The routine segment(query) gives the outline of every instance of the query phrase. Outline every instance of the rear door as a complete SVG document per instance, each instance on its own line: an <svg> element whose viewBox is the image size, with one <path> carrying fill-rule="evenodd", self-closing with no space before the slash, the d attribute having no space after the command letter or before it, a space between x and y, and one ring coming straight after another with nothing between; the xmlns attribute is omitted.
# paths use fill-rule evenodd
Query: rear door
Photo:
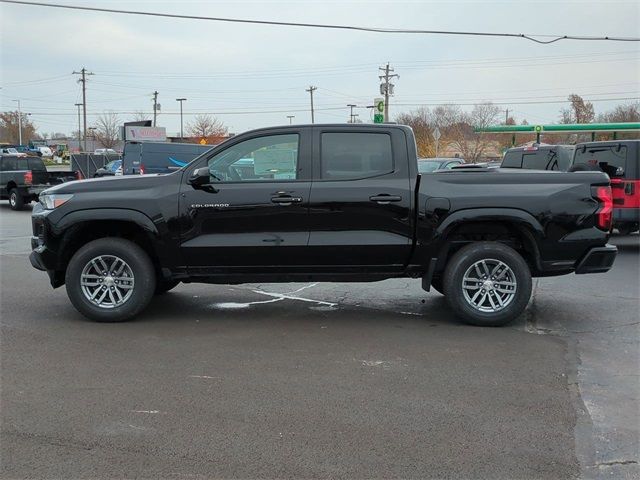
<svg viewBox="0 0 640 480"><path fill-rule="evenodd" d="M386 130L375 128L315 127L314 132L314 177L309 204L310 210L309 255L316 270L338 271L342 270L401 271L409 259L412 242L412 203L406 138L403 130L390 128Z"/></svg>

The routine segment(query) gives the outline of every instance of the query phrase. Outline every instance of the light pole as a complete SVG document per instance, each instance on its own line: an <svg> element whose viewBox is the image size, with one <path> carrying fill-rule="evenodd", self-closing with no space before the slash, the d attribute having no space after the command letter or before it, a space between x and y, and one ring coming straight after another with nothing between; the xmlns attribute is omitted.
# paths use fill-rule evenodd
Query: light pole
<svg viewBox="0 0 640 480"><path fill-rule="evenodd" d="M180 104L180 139L183 140L183 102L187 100L186 98L178 98L176 99Z"/></svg>
<svg viewBox="0 0 640 480"><path fill-rule="evenodd" d="M82 151L81 144L81 112L80 107L84 105L81 103L75 103L77 104L73 104L78 108L78 151L80 152Z"/></svg>
<svg viewBox="0 0 640 480"><path fill-rule="evenodd" d="M292 119L295 118L295 115L287 115L286 119L287 117L289 120L290 126L292 123Z"/></svg>
<svg viewBox="0 0 640 480"><path fill-rule="evenodd" d="M20 101L21 100L17 99L12 101L17 102L18 110L18 115L19 133L19 144L22 145L22 119L21 112Z"/></svg>

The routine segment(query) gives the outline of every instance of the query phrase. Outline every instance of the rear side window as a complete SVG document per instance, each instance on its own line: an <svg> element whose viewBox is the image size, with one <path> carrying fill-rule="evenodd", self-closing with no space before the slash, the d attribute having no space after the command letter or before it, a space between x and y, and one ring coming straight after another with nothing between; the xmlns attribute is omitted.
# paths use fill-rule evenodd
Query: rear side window
<svg viewBox="0 0 640 480"><path fill-rule="evenodd" d="M0 160L0 170L3 171L13 171L17 170L17 158L15 157L2 157Z"/></svg>
<svg viewBox="0 0 640 480"><path fill-rule="evenodd" d="M28 162L27 159L23 158L18 158L17 161L17 170L29 170Z"/></svg>
<svg viewBox="0 0 640 480"><path fill-rule="evenodd" d="M34 171L46 171L46 168L44 164L41 159L37 158L29 158L28 161L28 169Z"/></svg>
<svg viewBox="0 0 640 480"><path fill-rule="evenodd" d="M321 178L331 180L361 179L391 173L394 169L390 134L382 133L348 133L323 133L321 137Z"/></svg>
<svg viewBox="0 0 640 480"><path fill-rule="evenodd" d="M502 162L501 167L506 168L522 168L522 151L507 151Z"/></svg>

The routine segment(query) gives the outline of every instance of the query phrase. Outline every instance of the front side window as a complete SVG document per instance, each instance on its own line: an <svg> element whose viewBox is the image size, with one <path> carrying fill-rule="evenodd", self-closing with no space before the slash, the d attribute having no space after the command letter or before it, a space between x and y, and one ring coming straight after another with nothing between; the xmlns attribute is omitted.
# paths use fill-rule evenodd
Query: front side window
<svg viewBox="0 0 640 480"><path fill-rule="evenodd" d="M383 133L357 133L323 133L321 137L321 178L329 180L340 180L368 178L393 172L394 168L390 135Z"/></svg>
<svg viewBox="0 0 640 480"><path fill-rule="evenodd" d="M259 137L243 141L232 146L215 155L207 161L212 183L221 182L260 181L282 181L298 179L298 162L299 140L298 134L284 134Z"/></svg>

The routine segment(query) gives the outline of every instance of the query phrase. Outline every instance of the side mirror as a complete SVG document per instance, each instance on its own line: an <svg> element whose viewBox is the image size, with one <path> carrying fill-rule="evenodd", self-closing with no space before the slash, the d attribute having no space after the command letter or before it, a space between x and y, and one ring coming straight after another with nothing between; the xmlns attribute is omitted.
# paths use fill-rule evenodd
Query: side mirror
<svg viewBox="0 0 640 480"><path fill-rule="evenodd" d="M206 185L210 184L210 175L208 167L202 167L194 170L189 177L188 182L191 185L195 188L201 188Z"/></svg>

